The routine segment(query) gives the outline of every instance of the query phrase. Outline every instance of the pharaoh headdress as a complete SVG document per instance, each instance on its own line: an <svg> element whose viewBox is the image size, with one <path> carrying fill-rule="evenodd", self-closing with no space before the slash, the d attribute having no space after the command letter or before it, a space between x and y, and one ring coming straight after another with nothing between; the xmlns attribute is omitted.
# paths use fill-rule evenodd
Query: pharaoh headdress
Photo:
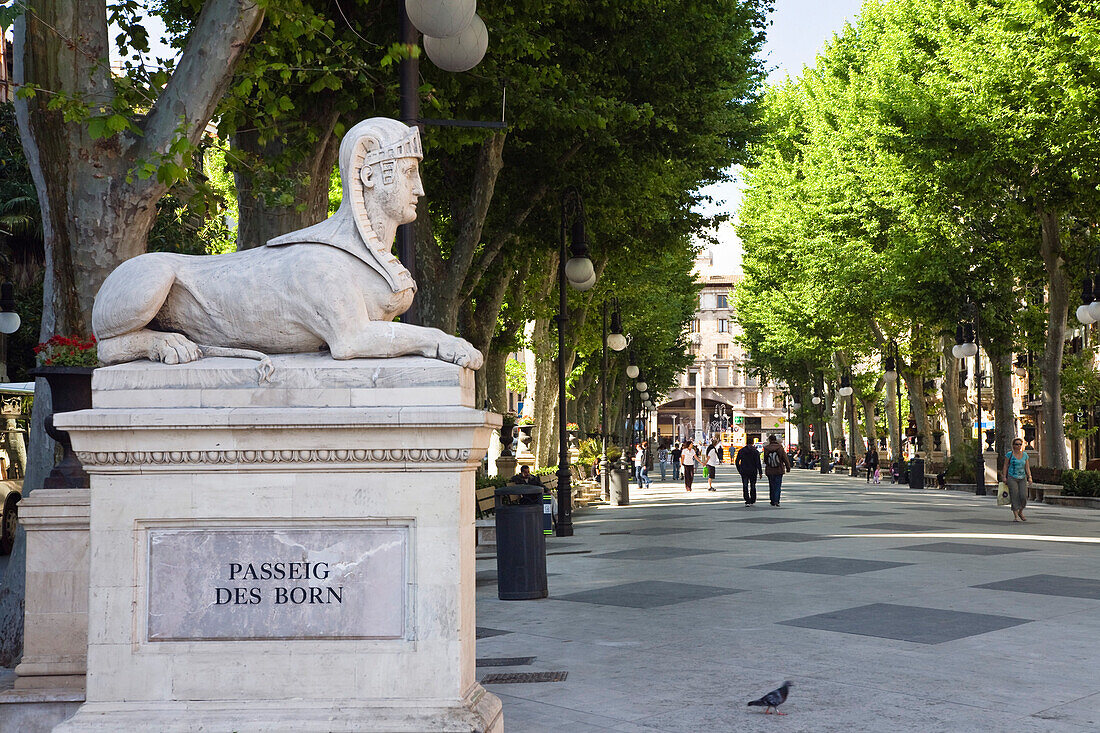
<svg viewBox="0 0 1100 733"><path fill-rule="evenodd" d="M381 186L392 182L397 160L409 157L422 159L423 155L418 129L392 119L377 117L362 121L349 130L342 140L339 157L343 196L339 209L333 216L318 224L270 239L265 246L278 246L306 243L324 244L344 250L367 264L381 274L394 292L417 288L409 272L392 253L392 244L379 241L372 228L365 204L365 196L378 188L368 188L361 182L360 173L364 167L380 164L382 175Z"/></svg>

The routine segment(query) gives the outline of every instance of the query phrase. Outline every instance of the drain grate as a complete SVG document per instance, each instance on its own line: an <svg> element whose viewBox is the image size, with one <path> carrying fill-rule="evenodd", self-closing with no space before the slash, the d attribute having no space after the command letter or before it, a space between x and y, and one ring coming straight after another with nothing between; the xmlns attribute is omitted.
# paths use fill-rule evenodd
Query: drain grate
<svg viewBox="0 0 1100 733"><path fill-rule="evenodd" d="M604 532L598 533L602 536L611 535L627 535L631 534L631 531L613 531L609 532Z"/></svg>
<svg viewBox="0 0 1100 733"><path fill-rule="evenodd" d="M476 667L492 667L516 666L531 665L536 658L532 656L530 657L478 658L476 661Z"/></svg>
<svg viewBox="0 0 1100 733"><path fill-rule="evenodd" d="M565 681L568 673L564 671L556 671L554 672L510 673L500 673L488 675L480 681L484 684L507 684L553 682Z"/></svg>

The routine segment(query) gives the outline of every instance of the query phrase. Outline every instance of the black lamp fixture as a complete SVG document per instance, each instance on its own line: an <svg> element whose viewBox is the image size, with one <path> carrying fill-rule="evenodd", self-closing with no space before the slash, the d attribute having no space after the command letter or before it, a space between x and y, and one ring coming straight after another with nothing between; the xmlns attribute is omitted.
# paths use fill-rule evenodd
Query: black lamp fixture
<svg viewBox="0 0 1100 733"><path fill-rule="evenodd" d="M0 334L12 334L16 332L20 326L21 322L19 314L15 311L16 305L14 297L14 285L10 282L5 282L0 285Z"/></svg>
<svg viewBox="0 0 1100 733"><path fill-rule="evenodd" d="M608 330L608 309L609 303L606 297L602 304L602 332L603 338L601 356L601 377L600 382L601 404L600 417L601 453L599 467L602 489L605 501L610 499L609 463L607 457L608 431L606 386L608 379L608 349L619 353L628 346L628 338L622 333L621 318L617 297L610 298L612 308L610 334Z"/></svg>
<svg viewBox="0 0 1100 733"><path fill-rule="evenodd" d="M565 331L568 321L567 284L578 290L587 290L595 285L596 277L592 263L588 256L589 251L586 233L583 201L577 187L568 187L562 192L559 240L558 282L559 290L559 307L556 319L558 330L558 409L559 457L557 474L558 478L558 513L555 534L559 536L573 536L573 528L571 516L571 476L569 465L566 401L565 346ZM572 233L572 242L568 249L570 257L567 261L567 233Z"/></svg>
<svg viewBox="0 0 1100 733"><path fill-rule="evenodd" d="M1084 278L1082 285L1081 305L1076 310L1076 317L1081 324L1088 325L1100 321L1100 246L1093 253L1093 276Z"/></svg>

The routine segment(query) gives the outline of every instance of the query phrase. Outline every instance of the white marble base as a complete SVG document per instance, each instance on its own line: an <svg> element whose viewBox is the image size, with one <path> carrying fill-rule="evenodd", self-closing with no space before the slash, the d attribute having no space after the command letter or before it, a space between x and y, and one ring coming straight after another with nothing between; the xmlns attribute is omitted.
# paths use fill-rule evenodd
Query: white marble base
<svg viewBox="0 0 1100 733"><path fill-rule="evenodd" d="M179 730L501 731L501 702L476 682L474 664L474 473L500 417L473 409L473 373L454 365L419 357L338 362L319 354L274 357L273 384L256 386L251 360L211 359L180 366L136 362L95 371L92 410L58 416L91 478L91 555L87 701L61 731ZM377 597L367 594L364 577L383 582ZM275 604L280 592L300 603Z"/></svg>
<svg viewBox="0 0 1100 733"><path fill-rule="evenodd" d="M38 488L20 502L20 521L26 532L27 550L24 648L21 662L15 669L14 690L51 690L83 693L85 685L88 613L90 493L88 489L48 489Z"/></svg>
<svg viewBox="0 0 1100 733"><path fill-rule="evenodd" d="M20 733L48 733L61 723L74 715L84 700L83 692L76 690L52 689L28 689L24 690L6 690L0 694L0 732L5 733L9 731Z"/></svg>
<svg viewBox="0 0 1100 733"><path fill-rule="evenodd" d="M503 716L499 699L479 686L457 706L443 701L422 700L408 706L396 705L393 701L368 704L334 700L304 702L272 699L232 703L220 701L192 702L181 704L129 704L125 705L85 704L71 720L54 729L57 733L74 730L89 733L118 733L122 731L156 731L160 733L189 733L193 731L233 731L237 733L279 732L314 733L467 733L474 731L489 733L504 733Z"/></svg>

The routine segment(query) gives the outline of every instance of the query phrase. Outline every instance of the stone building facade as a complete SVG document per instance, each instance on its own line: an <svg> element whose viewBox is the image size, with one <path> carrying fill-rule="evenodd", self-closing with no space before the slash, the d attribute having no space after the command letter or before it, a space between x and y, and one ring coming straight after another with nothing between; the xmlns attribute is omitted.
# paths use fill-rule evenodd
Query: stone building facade
<svg viewBox="0 0 1100 733"><path fill-rule="evenodd" d="M744 347L735 340L742 334L736 322L731 294L740 279L739 268L715 267L714 250L706 250L696 262L696 276L703 287L699 297L699 307L690 327L689 349L696 359L680 377L678 386L665 396L657 409L656 431L662 440L680 440L719 433L727 446L735 447L745 445L748 440L764 441L769 433L776 433L784 442L787 430L787 411L783 389L778 384L763 384L747 373L748 356ZM702 418L697 424L697 411Z"/></svg>

